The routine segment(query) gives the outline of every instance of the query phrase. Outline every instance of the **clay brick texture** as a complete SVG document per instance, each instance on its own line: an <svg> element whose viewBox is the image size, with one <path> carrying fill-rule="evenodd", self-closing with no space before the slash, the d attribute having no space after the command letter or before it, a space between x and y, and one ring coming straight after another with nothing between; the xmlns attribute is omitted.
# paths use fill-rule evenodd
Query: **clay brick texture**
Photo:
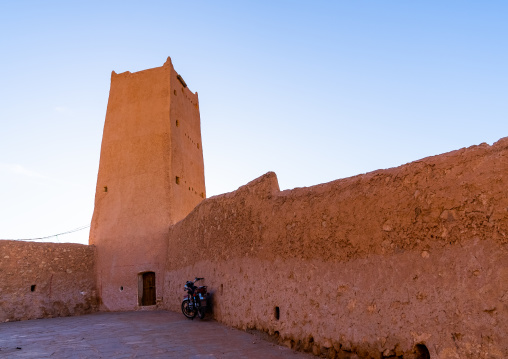
<svg viewBox="0 0 508 359"><path fill-rule="evenodd" d="M95 312L98 307L96 292L94 246L75 244L37 243L16 241L0 240L0 322L63 316L78 315Z"/></svg>

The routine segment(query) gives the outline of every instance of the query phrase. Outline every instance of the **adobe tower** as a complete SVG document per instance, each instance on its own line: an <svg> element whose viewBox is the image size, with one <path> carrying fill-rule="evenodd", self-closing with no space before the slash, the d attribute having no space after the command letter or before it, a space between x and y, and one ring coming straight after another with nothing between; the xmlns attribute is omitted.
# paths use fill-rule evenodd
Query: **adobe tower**
<svg viewBox="0 0 508 359"><path fill-rule="evenodd" d="M164 66L134 73L126 72L120 74L112 73L110 90L102 142L93 216L91 226L89 243L97 246L97 282L103 310L130 310L153 305L162 300L163 286L163 271L166 258L168 228L183 218L205 197L204 167L201 139L198 95L191 92L168 58Z"/></svg>

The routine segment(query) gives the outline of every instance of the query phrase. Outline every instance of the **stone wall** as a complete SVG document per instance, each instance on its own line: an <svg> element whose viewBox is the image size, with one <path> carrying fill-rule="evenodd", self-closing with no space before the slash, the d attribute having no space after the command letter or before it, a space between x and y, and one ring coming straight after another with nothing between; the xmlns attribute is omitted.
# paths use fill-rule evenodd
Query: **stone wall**
<svg viewBox="0 0 508 359"><path fill-rule="evenodd" d="M179 310L185 281L202 275L214 297L214 317L225 324L245 329L252 328L278 335L285 344L295 348L342 358L357 354L362 357L383 358L402 356L406 358L424 357L426 349L432 358L508 358L508 196L508 137L491 146L484 144L413 162L400 167L377 171L316 186L279 192L275 173L269 173L234 192L210 198L198 205L189 216L170 229L163 302L168 309Z"/></svg>
<svg viewBox="0 0 508 359"><path fill-rule="evenodd" d="M98 306L96 292L94 246L74 244L39 243L16 241L0 240L0 322L62 316L79 315L96 311Z"/></svg>

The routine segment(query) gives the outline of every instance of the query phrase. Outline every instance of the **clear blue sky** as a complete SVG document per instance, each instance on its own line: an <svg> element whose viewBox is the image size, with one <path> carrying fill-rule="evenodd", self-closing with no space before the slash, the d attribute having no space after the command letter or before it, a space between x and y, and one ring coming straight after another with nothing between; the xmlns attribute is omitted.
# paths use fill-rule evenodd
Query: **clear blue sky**
<svg viewBox="0 0 508 359"><path fill-rule="evenodd" d="M199 92L207 192L209 196L231 191L268 171L276 171L281 189L308 186L401 164L483 142L492 143L508 135L508 1L198 1L0 1L0 238L29 238L55 234L91 223L102 132L109 90L111 72L135 71L161 66L169 55L192 91ZM87 242L88 230L58 239Z"/></svg>

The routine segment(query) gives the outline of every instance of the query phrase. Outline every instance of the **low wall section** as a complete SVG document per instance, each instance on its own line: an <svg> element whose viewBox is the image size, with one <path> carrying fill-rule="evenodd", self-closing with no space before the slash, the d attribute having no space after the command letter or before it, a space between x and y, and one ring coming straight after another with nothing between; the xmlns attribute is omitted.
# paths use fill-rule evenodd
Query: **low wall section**
<svg viewBox="0 0 508 359"><path fill-rule="evenodd" d="M7 321L75 315L90 313L97 310L97 304L95 272L94 246L74 244L39 243L16 241L0 240L0 322Z"/></svg>
<svg viewBox="0 0 508 359"><path fill-rule="evenodd" d="M243 329L253 328L277 335L287 346L335 357L345 357L357 352L361 357L384 358L404 355L408 358L430 354L430 358L508 358L508 167L508 139L502 139L492 146L486 144L427 158L396 168L381 170L316 186L279 192L275 173L269 173L234 192L210 198L198 205L190 215L170 229L165 284L164 302L167 309L179 310L185 281L202 275L214 298L214 316L218 321Z"/></svg>

